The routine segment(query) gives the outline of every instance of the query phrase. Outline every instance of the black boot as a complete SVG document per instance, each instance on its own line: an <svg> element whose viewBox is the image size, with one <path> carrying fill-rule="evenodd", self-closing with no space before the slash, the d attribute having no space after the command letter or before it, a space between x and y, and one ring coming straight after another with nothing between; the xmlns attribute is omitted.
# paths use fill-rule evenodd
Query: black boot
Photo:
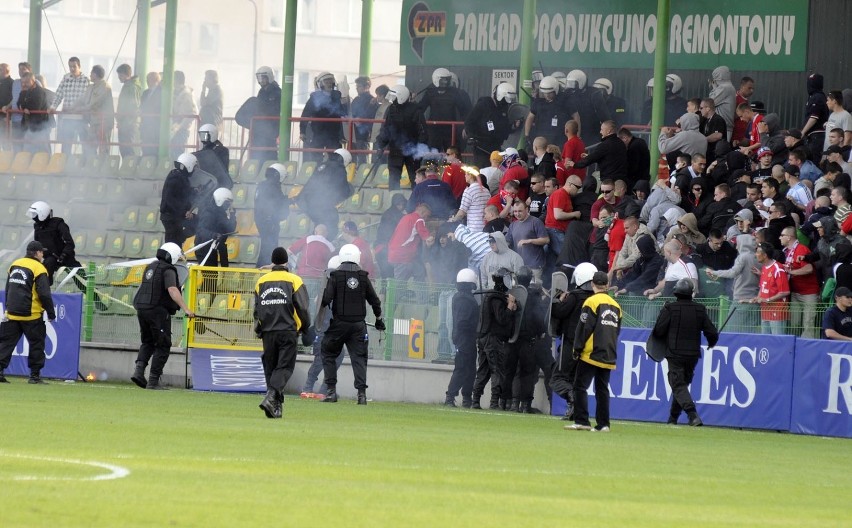
<svg viewBox="0 0 852 528"><path fill-rule="evenodd" d="M367 399L366 395L365 390L358 390L357 395L357 404L360 405L367 405Z"/></svg>
<svg viewBox="0 0 852 528"><path fill-rule="evenodd" d="M471 403L470 408L475 409L481 409L481 395L473 395L471 401Z"/></svg>
<svg viewBox="0 0 852 528"><path fill-rule="evenodd" d="M507 410L511 412L523 412L519 410L520 404L519 400L515 399L511 399L513 400L509 400L509 405Z"/></svg>
<svg viewBox="0 0 852 528"><path fill-rule="evenodd" d="M703 426L703 422L702 421L698 415L697 412L693 411L693 412L688 413L689 418L688 425L691 426L695 427L699 426Z"/></svg>
<svg viewBox="0 0 852 528"><path fill-rule="evenodd" d="M322 401L326 403L334 403L338 402L338 396L335 388L329 386L325 397Z"/></svg>
<svg viewBox="0 0 852 528"><path fill-rule="evenodd" d="M259 406L264 412L267 418L274 418L275 411L277 398L277 392L275 389L269 388L266 393L264 398Z"/></svg>
<svg viewBox="0 0 852 528"><path fill-rule="evenodd" d="M40 375L40 371L32 370L28 382L30 384L46 384L48 383L41 379Z"/></svg>
<svg viewBox="0 0 852 528"><path fill-rule="evenodd" d="M472 399L469 397L465 398L463 395L462 400L462 407L465 408L471 408L472 406Z"/></svg>
<svg viewBox="0 0 852 528"><path fill-rule="evenodd" d="M148 381L145 376L145 371L146 365L141 362L136 362L136 366L133 374L130 379L138 386L143 389L147 387Z"/></svg>
<svg viewBox="0 0 852 528"><path fill-rule="evenodd" d="M1 368L0 370L0 383L9 383L9 381L5 378L4 373L4 372Z"/></svg>
<svg viewBox="0 0 852 528"><path fill-rule="evenodd" d="M156 375L156 376L152 374L149 379L147 384L146 389L151 390L167 390L166 387L160 384L160 377L162 376Z"/></svg>
<svg viewBox="0 0 852 528"><path fill-rule="evenodd" d="M500 408L500 402L501 402L500 398L496 396L492 396L489 405L489 409L494 410L499 410Z"/></svg>
<svg viewBox="0 0 852 528"><path fill-rule="evenodd" d="M450 407L456 407L455 400L456 399L448 394L447 393L445 400L444 405Z"/></svg>
<svg viewBox="0 0 852 528"><path fill-rule="evenodd" d="M520 413L525 413L529 414L531 413L530 408L531 407L529 402L519 402L517 408L517 412Z"/></svg>

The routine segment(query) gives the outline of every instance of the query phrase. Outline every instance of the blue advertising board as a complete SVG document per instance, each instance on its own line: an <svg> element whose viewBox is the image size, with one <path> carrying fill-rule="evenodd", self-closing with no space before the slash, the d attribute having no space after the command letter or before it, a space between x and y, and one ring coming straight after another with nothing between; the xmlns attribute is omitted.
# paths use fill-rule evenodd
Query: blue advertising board
<svg viewBox="0 0 852 528"><path fill-rule="evenodd" d="M52 297L55 305L56 321L46 323L47 338L45 344L46 363L40 374L44 378L73 380L77 378L79 367L81 326L82 322L82 293L67 294L53 293ZM8 375L29 376L30 370L28 365L29 345L26 338L22 337L13 352L9 367L4 371ZM0 291L0 312L5 311L5 291Z"/></svg>
<svg viewBox="0 0 852 528"><path fill-rule="evenodd" d="M794 371L791 431L797 433L833 436L852 437L852 343L845 343L834 341L799 339L796 346L796 355Z"/></svg>
<svg viewBox="0 0 852 528"><path fill-rule="evenodd" d="M192 383L194 390L223 392L263 392L267 391L260 351L244 351L192 348L190 352Z"/></svg>
<svg viewBox="0 0 852 528"><path fill-rule="evenodd" d="M691 386L691 392L703 421L709 425L784 430L789 430L795 344L795 337L725 333L715 347L709 350L705 347ZM623 328L619 337L617 369L612 372L610 382L610 409L612 418L620 419L663 422L667 421L672 394L667 382L667 362L656 363L645 354L645 345L650 329ZM564 414L566 403L554 395L553 414ZM594 399L590 391L590 415L594 413Z"/></svg>

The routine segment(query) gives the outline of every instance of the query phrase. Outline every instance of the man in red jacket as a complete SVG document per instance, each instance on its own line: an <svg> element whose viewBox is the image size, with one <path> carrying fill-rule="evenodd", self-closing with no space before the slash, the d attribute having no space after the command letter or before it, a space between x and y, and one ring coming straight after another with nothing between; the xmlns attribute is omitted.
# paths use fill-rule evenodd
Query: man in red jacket
<svg viewBox="0 0 852 528"><path fill-rule="evenodd" d="M388 261L394 268L394 278L400 280L406 280L410 278L420 281L425 280L425 270L418 256L421 240L429 244L434 243L434 237L429 231L425 222L431 215L431 209L427 204L421 203L416 206L415 211L404 216L397 226L389 242L388 249Z"/></svg>

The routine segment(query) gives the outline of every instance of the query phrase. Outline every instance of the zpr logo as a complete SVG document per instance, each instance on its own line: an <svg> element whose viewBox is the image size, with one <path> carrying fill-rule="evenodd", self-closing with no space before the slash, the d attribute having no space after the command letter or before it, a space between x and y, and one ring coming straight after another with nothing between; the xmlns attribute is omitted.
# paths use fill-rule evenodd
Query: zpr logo
<svg viewBox="0 0 852 528"><path fill-rule="evenodd" d="M346 283L348 288L353 289L353 290L358 288L359 284L359 283L358 279L354 277L350 277L347 281Z"/></svg>

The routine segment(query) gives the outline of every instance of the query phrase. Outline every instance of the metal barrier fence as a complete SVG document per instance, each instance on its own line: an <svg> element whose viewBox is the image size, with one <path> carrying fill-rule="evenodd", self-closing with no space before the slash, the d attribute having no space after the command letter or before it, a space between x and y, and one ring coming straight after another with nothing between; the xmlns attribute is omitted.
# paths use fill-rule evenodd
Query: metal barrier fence
<svg viewBox="0 0 852 528"><path fill-rule="evenodd" d="M384 336L370 327L370 358L385 360L451 362L453 358L451 300L456 290L453 285L420 283L384 279L374 281L388 329ZM246 268L218 268L193 266L183 289L190 307L199 315L225 320L195 319L187 327L181 311L172 320L173 342L175 346L187 344L192 347L243 350L259 350L261 346L253 331L254 284L265 271ZM84 296L82 341L87 342L129 344L139 344L138 325L132 303L145 266L117 268L89 263L84 272L65 282L67 271L57 272L54 284L65 283L57 290L66 293L82 292ZM725 332L761 334L759 305L736 303L725 297L695 299L707 308L709 314L720 328L732 310L736 308L725 326ZM788 304L789 316L785 326L787 334L809 338L819 338L823 314L833 303L806 304L794 302ZM673 298L660 298L650 301L643 296L617 296L623 311L623 326L641 328L652 326L662 306ZM312 317L316 314L317 300L324 281L320 279L304 279L310 297Z"/></svg>

